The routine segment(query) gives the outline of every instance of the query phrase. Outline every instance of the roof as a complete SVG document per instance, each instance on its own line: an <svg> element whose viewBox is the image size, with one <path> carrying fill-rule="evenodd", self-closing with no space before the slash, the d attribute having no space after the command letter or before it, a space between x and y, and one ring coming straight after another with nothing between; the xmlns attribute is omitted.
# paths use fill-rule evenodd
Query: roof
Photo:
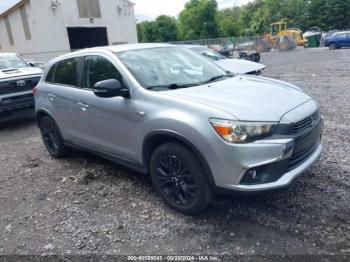
<svg viewBox="0 0 350 262"><path fill-rule="evenodd" d="M15 9L21 6L30 0L1 0L0 7L0 17L2 17L8 14L14 10Z"/></svg>
<svg viewBox="0 0 350 262"><path fill-rule="evenodd" d="M152 48L169 47L173 47L175 46L170 44L152 43L138 43L134 44L126 44L114 45L98 47L88 48L73 52L63 56L68 56L71 54L76 54L95 51L104 50L109 51L114 53L119 52L142 49Z"/></svg>
<svg viewBox="0 0 350 262"><path fill-rule="evenodd" d="M65 59L77 56L82 55L89 52L111 52L115 53L133 50L143 49L154 48L169 47L173 47L177 45L166 44L150 43L142 43L140 44L127 44L115 45L99 47L89 48L84 49L70 53L65 54L54 59L49 62L52 63Z"/></svg>
<svg viewBox="0 0 350 262"><path fill-rule="evenodd" d="M350 33L350 31L337 31L339 32L335 32L333 35L333 36L336 35L342 34L346 34Z"/></svg>
<svg viewBox="0 0 350 262"><path fill-rule="evenodd" d="M177 45L179 46L190 49L197 48L208 48L206 46L200 45L194 45L184 44L186 45L180 44L182 45Z"/></svg>
<svg viewBox="0 0 350 262"><path fill-rule="evenodd" d="M172 47L175 45L167 44L149 43L143 43L139 44L129 44L115 45L103 47L99 47L97 48L102 48L108 50L112 52L120 52L133 50L142 49L152 48L167 47Z"/></svg>
<svg viewBox="0 0 350 262"><path fill-rule="evenodd" d="M1 52L0 55L0 57L5 56L17 56L17 54L15 53L7 53Z"/></svg>

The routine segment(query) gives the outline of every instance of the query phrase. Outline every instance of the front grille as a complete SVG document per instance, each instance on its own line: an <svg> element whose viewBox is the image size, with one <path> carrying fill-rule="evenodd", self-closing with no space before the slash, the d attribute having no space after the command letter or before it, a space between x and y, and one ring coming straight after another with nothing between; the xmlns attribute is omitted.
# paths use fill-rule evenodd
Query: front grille
<svg viewBox="0 0 350 262"><path fill-rule="evenodd" d="M33 87L37 85L40 80L40 77L33 77L31 78L17 78L16 80L4 81L0 81L0 95L16 93L25 91L32 90ZM18 82L20 81L25 81L25 84L23 85L19 85Z"/></svg>
<svg viewBox="0 0 350 262"><path fill-rule="evenodd" d="M319 111L317 111L308 117L294 124L292 130L292 134L297 135L302 133L307 130L311 129L317 125L319 123L321 116Z"/></svg>
<svg viewBox="0 0 350 262"><path fill-rule="evenodd" d="M314 153L318 146L318 144L314 145L311 146L302 150L299 152L294 154L289 158L288 163L286 170L286 172L288 172L294 169L299 166L303 163Z"/></svg>

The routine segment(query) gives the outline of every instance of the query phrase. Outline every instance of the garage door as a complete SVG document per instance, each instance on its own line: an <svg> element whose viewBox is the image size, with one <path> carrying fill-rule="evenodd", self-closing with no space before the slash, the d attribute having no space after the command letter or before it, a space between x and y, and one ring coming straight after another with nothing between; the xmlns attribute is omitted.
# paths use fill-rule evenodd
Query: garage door
<svg viewBox="0 0 350 262"><path fill-rule="evenodd" d="M96 27L92 28L80 27L69 27L67 29L69 40L71 50L87 48L91 47L104 46L108 45L108 42L107 31L106 27Z"/></svg>

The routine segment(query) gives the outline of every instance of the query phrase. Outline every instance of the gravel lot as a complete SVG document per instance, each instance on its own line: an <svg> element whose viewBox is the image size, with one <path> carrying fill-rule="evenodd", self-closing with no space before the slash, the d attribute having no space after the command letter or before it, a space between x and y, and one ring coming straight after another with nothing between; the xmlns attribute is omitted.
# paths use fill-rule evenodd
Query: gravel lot
<svg viewBox="0 0 350 262"><path fill-rule="evenodd" d="M52 159L45 150L33 121L7 124L0 126L0 254L121 254L125 255L170 254L192 254L245 255L262 254L273 255L340 254L350 256L350 75L350 49L333 51L323 49L301 50L284 53L270 53L262 55L262 62L268 67L263 75L288 81L300 86L320 103L326 124L324 139L325 148L322 159L289 188L252 197L217 197L208 210L196 217L187 217L168 208L154 191L149 178L86 153L74 152L69 158L60 160Z"/></svg>

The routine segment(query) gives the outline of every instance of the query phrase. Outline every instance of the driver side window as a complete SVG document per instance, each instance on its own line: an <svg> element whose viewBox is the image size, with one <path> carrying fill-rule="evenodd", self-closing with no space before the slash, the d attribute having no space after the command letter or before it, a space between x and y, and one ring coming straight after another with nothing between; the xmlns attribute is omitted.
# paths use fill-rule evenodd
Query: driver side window
<svg viewBox="0 0 350 262"><path fill-rule="evenodd" d="M85 88L92 89L96 83L104 80L113 79L117 80L122 84L120 85L124 86L122 76L112 63L105 58L100 56L87 56L85 57L84 66L84 75L83 84Z"/></svg>

